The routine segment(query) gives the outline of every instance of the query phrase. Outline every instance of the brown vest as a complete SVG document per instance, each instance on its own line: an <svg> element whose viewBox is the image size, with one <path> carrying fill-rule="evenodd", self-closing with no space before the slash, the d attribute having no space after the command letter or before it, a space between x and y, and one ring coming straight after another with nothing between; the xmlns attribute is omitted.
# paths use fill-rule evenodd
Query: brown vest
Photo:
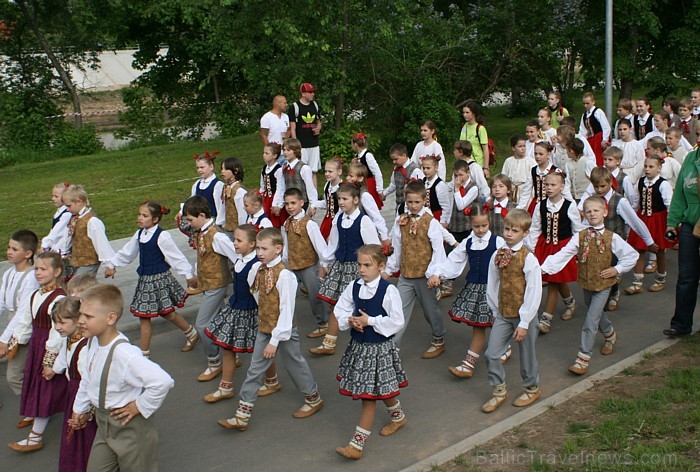
<svg viewBox="0 0 700 472"><path fill-rule="evenodd" d="M197 266L198 288L205 291L218 289L232 283L232 274L228 264L228 258L215 252L213 248L214 235L220 231L212 224L206 233L201 237L199 232L196 233L198 242L197 253Z"/></svg>
<svg viewBox="0 0 700 472"><path fill-rule="evenodd" d="M400 226L401 230L401 258L400 271L403 276L410 279L417 278L424 278L432 257L432 248L428 233L429 226L434 217L426 211L418 220L416 235L412 237L409 233L410 220L404 225Z"/></svg>
<svg viewBox="0 0 700 472"><path fill-rule="evenodd" d="M230 196L226 196L228 190L225 186L222 196L225 204L225 219L224 230L231 232L238 228L239 224L238 216L238 211L236 207L234 198L237 192L241 187L240 183L238 181L230 190Z"/></svg>
<svg viewBox="0 0 700 472"><path fill-rule="evenodd" d="M92 210L89 210L82 218L78 218L72 238L71 259L71 265L74 267L81 267L93 265L99 263L99 259L92 242L88 235L88 221L95 216Z"/></svg>
<svg viewBox="0 0 700 472"><path fill-rule="evenodd" d="M280 313L280 296L276 286L278 280L281 272L287 267L281 262L272 267L272 288L269 293L266 293L265 282L265 276L268 268L263 265L261 265L256 276L256 281L254 285L257 289L259 294L258 305L258 314L259 322L258 327L261 332L269 335L277 325Z"/></svg>
<svg viewBox="0 0 700 472"><path fill-rule="evenodd" d="M527 248L523 247L515 253L507 266L500 269L499 309L502 315L506 318L514 318L519 317L519 310L524 302L524 297L526 285L526 281L523 272L524 267L527 256L530 252Z"/></svg>
<svg viewBox="0 0 700 472"><path fill-rule="evenodd" d="M288 266L290 270L301 270L315 265L320 261L308 234L307 225L311 219L307 214L303 218L297 221L293 217L289 217L285 223L285 228L287 236L288 250ZM293 228L298 228L298 234Z"/></svg>
<svg viewBox="0 0 700 472"><path fill-rule="evenodd" d="M598 292L615 285L616 281L615 277L604 279L599 276L601 271L611 267L612 263L612 245L613 233L609 230L605 230L602 235L605 246L605 250L602 254L598 252L597 247L593 244L590 248L586 262L578 261L578 283L583 289L591 291ZM579 256L583 251L583 243L587 230L579 232Z"/></svg>

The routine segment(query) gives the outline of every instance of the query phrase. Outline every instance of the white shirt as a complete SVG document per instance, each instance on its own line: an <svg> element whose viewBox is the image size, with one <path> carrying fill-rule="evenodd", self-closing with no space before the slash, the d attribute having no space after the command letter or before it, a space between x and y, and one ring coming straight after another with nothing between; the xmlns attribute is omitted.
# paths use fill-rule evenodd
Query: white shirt
<svg viewBox="0 0 700 472"><path fill-rule="evenodd" d="M657 130L651 131L653 132L648 133L639 141L645 150L648 142L652 137L660 137L665 141L666 138L665 133ZM685 137L681 135L679 143L680 143L680 146L689 151L693 149L693 147Z"/></svg>
<svg viewBox="0 0 700 472"><path fill-rule="evenodd" d="M64 374L69 381L71 380L69 367L75 355L76 349L79 342L73 344L70 349L67 349L67 338L63 337L59 352L52 369L57 374ZM78 371L82 379L87 370L87 364L88 350L87 346L84 346L79 354L77 365Z"/></svg>
<svg viewBox="0 0 700 472"><path fill-rule="evenodd" d="M455 211L463 211L470 205L474 202L479 195L478 187L471 187L462 197L460 189L465 188L471 182L471 178L462 186L460 188L454 189L454 201ZM449 219L447 221L449 224Z"/></svg>
<svg viewBox="0 0 700 472"><path fill-rule="evenodd" d="M551 274L555 274L562 270L572 257L576 256L579 252L579 233L575 233L566 245L556 253L547 257L541 268L544 273ZM618 259L617 263L614 267L620 275L630 271L634 266L640 254L617 234L613 232L612 237L612 252ZM602 224L594 228L602 235L607 231ZM590 251L597 251L596 247L591 247Z"/></svg>
<svg viewBox="0 0 700 472"><path fill-rule="evenodd" d="M145 418L149 418L162 404L167 394L174 386L174 380L157 364L144 357L138 347L124 342L115 348L109 373L105 397L105 409L120 408L134 401L141 415ZM107 346L100 346L97 338L91 338L88 345L83 350L87 350L87 369L81 380L79 389L74 402L73 411L80 414L88 412L92 405L99 407L100 383L105 362L113 343L120 339L129 340L120 332Z"/></svg>
<svg viewBox="0 0 700 472"><path fill-rule="evenodd" d="M609 141L611 131L611 127L605 114L600 108L594 106L593 114L600 124L602 129L602 141ZM593 136L588 136L588 132L585 126L585 118L591 115L591 110L587 110L582 116L580 123L579 131L579 135L585 137L583 138L588 138Z"/></svg>
<svg viewBox="0 0 700 472"><path fill-rule="evenodd" d="M526 144L526 157L528 157L534 160L534 152L535 144L540 140L538 139L539 140L534 142L527 139Z"/></svg>
<svg viewBox="0 0 700 472"><path fill-rule="evenodd" d="M225 205L222 199L222 193L225 183L219 179L215 185L213 192L213 198L217 214L216 224L220 226L225 223ZM211 176L205 179L201 178L194 183L191 190L191 196L197 195L196 194L198 184L201 190L207 189L212 182L216 179L216 175L212 174Z"/></svg>
<svg viewBox="0 0 700 472"><path fill-rule="evenodd" d="M260 220L259 227L261 229L274 227L271 220L266 216L264 210L260 209L259 211L252 215L246 214L244 223L240 224L251 224L255 225L259 218L265 216L265 217Z"/></svg>
<svg viewBox="0 0 700 472"><path fill-rule="evenodd" d="M620 194L627 200L633 211L637 211L639 208L639 194L636 186L632 178L628 175L622 182L622 188ZM594 189L593 184L589 184L579 203L578 207L581 212L583 212L583 202L589 197L596 194ZM621 171L619 168L611 172L613 179L617 177ZM613 191L611 186L611 191L607 194L611 196ZM609 201L610 197L606 196L606 200Z"/></svg>
<svg viewBox="0 0 700 472"><path fill-rule="evenodd" d="M654 244L653 238L652 238L648 229L639 217L626 197L622 197L619 201L616 211L626 224L639 235L648 246ZM585 194L579 205L579 210L583 212L583 204L588 197L593 194ZM611 189L604 197L608 204L614 193L615 192ZM582 224L584 227L590 224L582 217Z"/></svg>
<svg viewBox="0 0 700 472"><path fill-rule="evenodd" d="M555 203L552 203L548 197L547 199L539 203L535 206L532 218L532 222L530 230L529 245L526 243L529 248L534 248L539 238L547 228L543 228L541 218L540 207L544 202L547 206L548 212L554 213L559 212L565 201L564 197ZM575 233L584 229L578 209L575 203L571 201L567 213L568 218L571 220L572 232Z"/></svg>
<svg viewBox="0 0 700 472"><path fill-rule="evenodd" d="M240 186L233 197L234 204L236 208L238 216L238 225L242 225L245 224L247 214L245 210L244 202L244 198L247 194L247 190L243 188L241 183L237 181L230 184L224 184L223 192L225 191L227 186L232 189L237 183L242 186ZM224 205L224 223L226 218L225 211L225 202ZM217 214L217 223L218 225L219 218Z"/></svg>
<svg viewBox="0 0 700 472"><path fill-rule="evenodd" d="M624 117L624 118L629 120L631 124L631 129L632 137L636 139L636 135L634 129L634 115L632 114L628 114L628 115ZM620 119L618 119L615 123L613 131L613 140L615 140L619 139L618 132L618 127Z"/></svg>
<svg viewBox="0 0 700 472"><path fill-rule="evenodd" d="M441 145L437 141L433 141L430 145L425 146L424 141L419 141L415 147L411 159L419 168L421 164L420 158L429 155L438 155L441 157L438 163L438 174L444 181L446 177L446 171L445 156Z"/></svg>
<svg viewBox="0 0 700 472"><path fill-rule="evenodd" d="M295 274L287 269L283 269L280 273L276 286L280 299L279 316L277 324L271 333L271 339L269 343L274 346L278 346L279 342L288 341L291 337L293 328L295 304L298 283ZM274 267L282 261L281 256L277 256L274 260L267 264L267 267ZM256 303L259 299L259 292L253 292ZM251 271L253 282L257 272ZM264 281L260 281L261 290L264 290ZM252 287L252 282L249 275L249 282Z"/></svg>
<svg viewBox="0 0 700 472"><path fill-rule="evenodd" d="M58 252L63 255L67 254L68 225L71 219L72 215L70 212L66 211L67 207L63 205L57 209L54 215L54 218L60 217L47 236L42 239L41 246L43 250Z"/></svg>
<svg viewBox="0 0 700 472"><path fill-rule="evenodd" d="M360 216L360 211L357 207L354 212L349 215L341 211L335 216L329 237L327 248L321 261L321 267L329 267L335 259L335 253L338 247L339 241L339 235L337 226L338 214L341 219L341 224L344 229L348 229L353 225L355 220ZM360 232L364 244L381 244L377 234L377 230L371 219L367 215L363 215L360 224Z"/></svg>
<svg viewBox="0 0 700 472"><path fill-rule="evenodd" d="M512 183L516 187L521 187L526 181L531 169L537 165L533 158L526 156L522 158L517 158L514 156L506 158L502 169L502 173L509 177Z"/></svg>
<svg viewBox="0 0 700 472"><path fill-rule="evenodd" d="M449 224L451 216L452 207L451 200L448 188L444 181L442 181L435 183L438 178L437 174L430 180L426 179L424 183L426 190L432 188L431 192L435 192L442 211L440 218L440 224ZM478 189L476 189L478 193ZM428 202L427 206L429 206Z"/></svg>
<svg viewBox="0 0 700 472"><path fill-rule="evenodd" d="M290 126L289 116L283 112L279 116L271 111L266 112L260 120L260 129L268 129L268 142L273 143L283 144L283 139L282 135L287 132Z"/></svg>
<svg viewBox="0 0 700 472"><path fill-rule="evenodd" d="M389 233L387 228L386 221L383 216L382 216L374 198L368 191L362 191L360 201L360 209L365 212L375 226L381 240L385 240L389 238Z"/></svg>
<svg viewBox="0 0 700 472"><path fill-rule="evenodd" d="M682 165L688 152L688 150L687 150L681 146L680 146L675 150L671 150L670 147L668 148L671 153L672 154L674 159L677 161Z"/></svg>
<svg viewBox="0 0 700 472"><path fill-rule="evenodd" d="M524 296L524 301L519 310L520 321L517 328L528 329L530 322L536 317L542 297L542 284L541 269L536 257L530 252L526 257L523 269L523 273L526 284ZM495 258L498 253L494 253L489 263L487 291L487 303L492 312L496 316L502 316L499 309L500 277L500 271L495 263ZM522 249L523 243L522 241L509 249L516 252ZM497 248L508 247L505 243Z"/></svg>
<svg viewBox="0 0 700 472"><path fill-rule="evenodd" d="M392 172L390 184L384 191L382 195L387 196L396 191L396 185L394 181L394 172L392 168ZM407 160L404 164L400 166L406 169L410 164L412 162L411 159L407 159ZM408 181L411 177L411 175L407 175L405 180Z"/></svg>
<svg viewBox="0 0 700 472"><path fill-rule="evenodd" d="M276 181L276 187L275 192L273 196L273 206L283 207L283 195L282 188L279 183L284 180L283 173L282 174L283 165L274 172L274 177ZM260 181L260 193L264 194L266 190L265 179L261 172ZM272 167L266 166L264 170L265 174L270 174L272 170L277 163L274 161Z"/></svg>
<svg viewBox="0 0 700 472"><path fill-rule="evenodd" d="M16 325L19 319L15 314L24 311L33 293L41 287L35 277L34 268L30 266L25 272L17 272L16 268L13 264L3 275L0 287L0 314L7 310L10 320L8 325L0 337L0 342L7 344L12 336Z"/></svg>
<svg viewBox="0 0 700 472"><path fill-rule="evenodd" d="M318 203L318 193L316 187L313 182L313 175L311 168L307 165L303 165L299 172L305 186L307 195L309 208L315 208ZM281 196L279 201L275 200L273 206L283 207L284 205L283 195L286 190L286 183L284 178L277 180L277 189ZM296 159L286 165L291 168L295 167L299 159Z"/></svg>
<svg viewBox="0 0 700 472"><path fill-rule="evenodd" d="M534 198L534 186L531 171L527 173L525 184L522 187L517 206L520 209L527 209L531 199ZM543 172L538 165L534 166L536 175L542 177L550 173L550 170L553 165L550 161ZM565 186L561 196L568 200L573 200L569 187L569 182L568 178L565 178ZM557 169L561 171L561 168Z"/></svg>
<svg viewBox="0 0 700 472"><path fill-rule="evenodd" d="M661 171L659 175L665 179L670 184L671 188L674 188L678 177L680 175L681 167L677 160L672 157L663 156L663 163L661 167ZM628 176L631 177L636 184L638 180L644 178L644 161L642 161L627 172Z"/></svg>
<svg viewBox="0 0 700 472"><path fill-rule="evenodd" d="M459 246L450 253L444 263L435 267L436 273L426 273L426 277L430 277L436 275L443 279L454 279L460 276L468 263L467 243L470 239L472 242L472 249L477 251L485 249L488 245L492 235L491 231L488 231L482 238L478 238L473 232L459 244ZM504 246L505 242L500 236L496 236L496 247Z"/></svg>
<svg viewBox="0 0 700 472"><path fill-rule="evenodd" d="M391 336L399 332L403 327L405 323L402 307L401 299L397 288L393 285L389 284L387 288L386 293L382 301L382 306L389 316L368 316L368 324L379 334L386 337ZM350 329L348 318L354 315L355 311L355 306L353 296L353 289L356 284L360 285L359 294L359 298L365 300L373 298L377 291L381 277L378 277L370 282L366 282L361 278L349 284L344 290L334 308L334 314L338 322L339 330L344 331Z"/></svg>
<svg viewBox="0 0 700 472"><path fill-rule="evenodd" d="M467 160L469 167L470 173L470 177L474 182L477 187L482 198L486 200L490 197L490 188L488 183L484 175L483 168L474 160Z"/></svg>
<svg viewBox="0 0 700 472"><path fill-rule="evenodd" d="M372 173L374 178L376 182L376 189L377 193L381 195L383 188L383 178L382 174L381 169L378 164L376 159L371 152L366 149L357 154L357 158L365 157L369 171Z"/></svg>
<svg viewBox="0 0 700 472"><path fill-rule="evenodd" d="M137 231L134 235L115 255L106 265L109 269L125 266L133 262L140 253L140 247L139 243L148 243L152 238L158 228L157 224L150 228ZM177 273L188 279L192 279L192 266L189 262L186 257L177 246L169 232L165 231L161 231L157 244L164 256L166 262L175 269ZM141 235L139 239L139 232Z"/></svg>
<svg viewBox="0 0 700 472"><path fill-rule="evenodd" d="M327 249L327 244L320 231L318 224L312 220L309 220L306 225L306 229L313 248L320 260L322 259ZM289 260L288 247L288 239L286 225L282 225L281 230L284 242L282 257L282 259L285 263ZM306 214L303 208L300 213L291 218L297 221L301 220Z"/></svg>
<svg viewBox="0 0 700 472"><path fill-rule="evenodd" d="M644 161L646 156L645 155L644 146L638 141L634 140L626 142L618 139L612 141L612 146L617 147L623 151L623 158L619 167L624 170L633 167L639 163Z"/></svg>
<svg viewBox="0 0 700 472"><path fill-rule="evenodd" d="M33 300L31 295L28 303L22 305L22 310L16 314L17 321L12 336L22 345L28 344L32 335L32 322L35 318L42 303L48 298L52 291L42 294L40 290L36 290ZM61 336L53 327L53 320L51 320L52 329L50 329L48 340L46 341L45 348L48 352L58 353L61 345ZM50 314L56 302L64 298L64 295L58 295L48 307L48 313Z"/></svg>
<svg viewBox="0 0 700 472"><path fill-rule="evenodd" d="M442 229L444 229L437 220L431 217L427 233L432 249L432 257L427 269L426 274L435 272L434 266L444 263L446 259L443 242L443 234ZM389 257L384 272L388 274L393 274L399 270L401 262L402 240L401 230L397 227L392 236L392 245L394 249L394 253ZM427 210L424 206L417 215L419 220L426 212Z"/></svg>
<svg viewBox="0 0 700 472"><path fill-rule="evenodd" d="M87 227L87 235L91 241L98 256L99 262L105 262L110 260L115 254L107 238L104 224L98 217L93 215L88 222ZM90 211L90 207L84 207L79 214L79 218L82 219ZM72 237L70 237L70 243L72 246Z"/></svg>

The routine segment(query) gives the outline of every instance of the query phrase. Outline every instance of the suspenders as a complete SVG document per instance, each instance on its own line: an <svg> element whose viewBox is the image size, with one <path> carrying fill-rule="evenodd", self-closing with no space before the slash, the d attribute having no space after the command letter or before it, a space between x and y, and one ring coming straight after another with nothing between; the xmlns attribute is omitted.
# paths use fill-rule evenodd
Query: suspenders
<svg viewBox="0 0 700 472"><path fill-rule="evenodd" d="M109 352L104 364L103 370L101 375L99 395L98 406L99 409L104 410L105 408L106 395L109 373L111 366L113 355L115 349L118 345L124 343L128 342L124 339L117 339L113 344Z"/></svg>

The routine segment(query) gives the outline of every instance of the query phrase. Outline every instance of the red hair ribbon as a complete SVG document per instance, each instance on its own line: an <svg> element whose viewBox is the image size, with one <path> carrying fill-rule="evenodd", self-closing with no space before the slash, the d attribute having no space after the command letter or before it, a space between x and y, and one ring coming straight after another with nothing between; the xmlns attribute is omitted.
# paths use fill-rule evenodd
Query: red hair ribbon
<svg viewBox="0 0 700 472"><path fill-rule="evenodd" d="M464 215L468 215L467 216L471 215L471 209L472 211L471 207L468 207L463 211Z"/></svg>
<svg viewBox="0 0 700 472"><path fill-rule="evenodd" d="M387 246L382 246L382 251L384 255L388 257L392 255L394 253L394 249L393 246L389 245L385 245Z"/></svg>
<svg viewBox="0 0 700 472"><path fill-rule="evenodd" d="M436 154L432 154L430 155L421 156L418 160L422 161L429 158L436 160L438 163L441 159L441 156Z"/></svg>
<svg viewBox="0 0 700 472"><path fill-rule="evenodd" d="M205 151L204 153L199 155L195 154L192 158L196 160L202 159L210 161L214 161L216 158L220 153L220 151L216 151L212 152Z"/></svg>
<svg viewBox="0 0 700 472"><path fill-rule="evenodd" d="M162 214L166 213L165 212L165 208L164 206L160 206L161 215Z"/></svg>
<svg viewBox="0 0 700 472"><path fill-rule="evenodd" d="M145 203L149 203L150 199L149 201L149 198L146 198L145 201Z"/></svg>
<svg viewBox="0 0 700 472"><path fill-rule="evenodd" d="M366 140L367 137L366 137L365 133L361 130L351 136L354 138L355 138L359 140Z"/></svg>
<svg viewBox="0 0 700 472"><path fill-rule="evenodd" d="M345 165L344 160L339 156L335 156L330 159L338 162L343 166Z"/></svg>
<svg viewBox="0 0 700 472"><path fill-rule="evenodd" d="M489 211L491 208L491 201L489 201L484 204L484 208L483 206L485 212Z"/></svg>
<svg viewBox="0 0 700 472"><path fill-rule="evenodd" d="M67 189L70 185L70 184L67 180L65 183L64 181L64 185Z"/></svg>

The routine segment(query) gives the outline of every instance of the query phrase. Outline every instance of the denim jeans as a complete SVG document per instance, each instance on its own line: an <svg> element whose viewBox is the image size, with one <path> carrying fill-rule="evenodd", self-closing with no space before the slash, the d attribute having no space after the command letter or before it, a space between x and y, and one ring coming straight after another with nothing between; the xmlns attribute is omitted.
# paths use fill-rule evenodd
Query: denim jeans
<svg viewBox="0 0 700 472"><path fill-rule="evenodd" d="M700 240L692 235L693 224L682 223L679 233L678 268L678 279L676 287L676 305L674 315L671 321L671 327L681 333L690 333L692 329L694 313L696 305L698 289L698 282L700 278Z"/></svg>

